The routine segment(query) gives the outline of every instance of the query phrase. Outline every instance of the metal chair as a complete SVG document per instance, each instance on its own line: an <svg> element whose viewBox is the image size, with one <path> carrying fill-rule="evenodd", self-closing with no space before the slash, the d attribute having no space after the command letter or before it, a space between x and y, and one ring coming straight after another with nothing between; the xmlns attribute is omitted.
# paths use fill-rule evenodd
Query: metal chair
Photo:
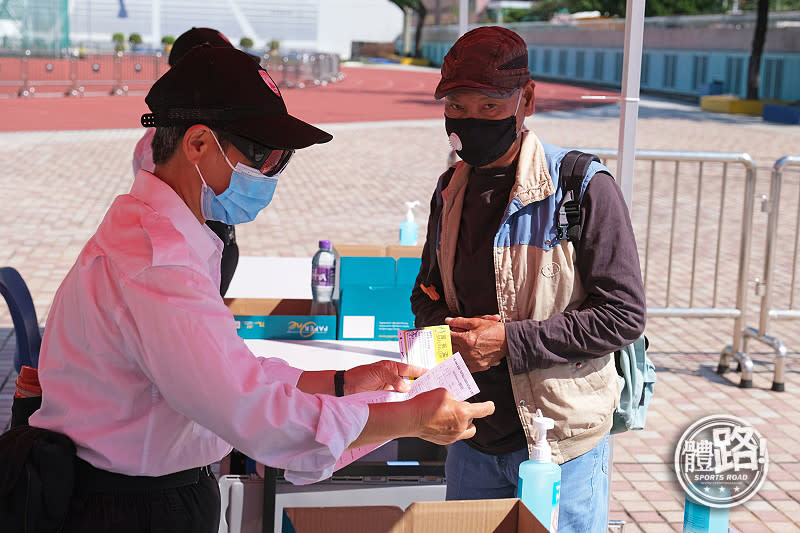
<svg viewBox="0 0 800 533"><path fill-rule="evenodd" d="M0 267L0 292L8 304L16 336L16 350L14 358L14 366L18 374L24 364L37 369L41 340L41 336L36 314L32 299L26 284L17 270L11 267Z"/></svg>

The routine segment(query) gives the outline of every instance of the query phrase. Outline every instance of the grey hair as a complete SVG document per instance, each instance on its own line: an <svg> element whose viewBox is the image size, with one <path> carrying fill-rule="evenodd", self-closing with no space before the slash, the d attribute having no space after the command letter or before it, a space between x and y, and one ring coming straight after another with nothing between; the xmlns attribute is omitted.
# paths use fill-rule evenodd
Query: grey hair
<svg viewBox="0 0 800 533"><path fill-rule="evenodd" d="M164 126L155 128L155 133L151 142L151 146L154 164L163 164L169 161L178 149L189 126L185 125L179 126ZM224 132L214 129L216 135L219 142L223 149L229 145L228 139Z"/></svg>

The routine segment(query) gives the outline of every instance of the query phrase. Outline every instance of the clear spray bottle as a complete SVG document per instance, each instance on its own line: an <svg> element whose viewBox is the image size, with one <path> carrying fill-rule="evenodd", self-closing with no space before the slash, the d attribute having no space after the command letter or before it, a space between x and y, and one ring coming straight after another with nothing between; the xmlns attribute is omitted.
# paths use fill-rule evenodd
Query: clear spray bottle
<svg viewBox="0 0 800 533"><path fill-rule="evenodd" d="M557 532L561 477L561 467L552 461L552 451L547 439L547 430L554 428L554 420L543 416L541 411L537 409L533 422L537 432L537 437L530 459L520 464L517 491L517 496L543 525L552 533Z"/></svg>

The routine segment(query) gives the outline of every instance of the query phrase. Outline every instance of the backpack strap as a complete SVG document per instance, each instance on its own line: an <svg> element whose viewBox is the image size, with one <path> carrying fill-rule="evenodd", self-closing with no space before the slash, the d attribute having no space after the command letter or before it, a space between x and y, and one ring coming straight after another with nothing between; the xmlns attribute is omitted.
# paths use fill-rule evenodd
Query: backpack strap
<svg viewBox="0 0 800 533"><path fill-rule="evenodd" d="M572 150L563 157L560 164L559 179L559 185L563 192L562 201L559 207L557 230L558 239L566 239L574 243L579 242L581 235L580 204L580 192L582 184L591 162L600 162L599 158L595 155Z"/></svg>

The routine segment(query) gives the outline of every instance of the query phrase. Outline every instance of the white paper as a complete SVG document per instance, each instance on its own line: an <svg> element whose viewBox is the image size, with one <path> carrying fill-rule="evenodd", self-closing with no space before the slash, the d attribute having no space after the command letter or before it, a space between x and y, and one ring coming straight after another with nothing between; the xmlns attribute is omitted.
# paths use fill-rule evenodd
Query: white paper
<svg viewBox="0 0 800 533"><path fill-rule="evenodd" d="M446 388L456 400L463 401L478 393L479 389L458 351L447 359L430 369L422 376L414 380L409 391L405 393L390 391L374 391L359 393L348 398L361 400L366 404L405 401L425 392L438 388ZM333 470L338 470L386 443L374 444L345 451L335 465Z"/></svg>

